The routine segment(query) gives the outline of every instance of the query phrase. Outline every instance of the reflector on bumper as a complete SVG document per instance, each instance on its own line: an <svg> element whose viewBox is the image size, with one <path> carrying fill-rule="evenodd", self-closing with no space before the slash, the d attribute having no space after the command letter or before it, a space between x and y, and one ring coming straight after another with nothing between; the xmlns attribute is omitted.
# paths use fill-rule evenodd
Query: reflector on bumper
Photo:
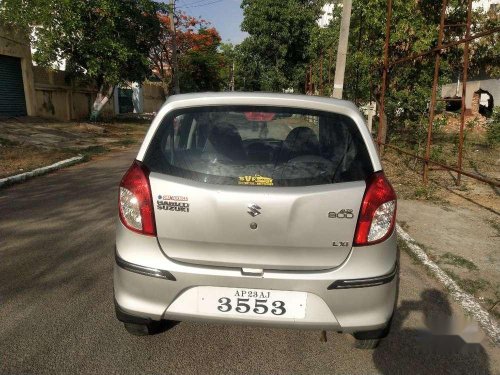
<svg viewBox="0 0 500 375"><path fill-rule="evenodd" d="M371 278L356 279L344 280L338 280L334 282L327 288L328 290L337 289L357 288L368 287L376 286L388 283L392 281L396 275L398 270L398 264L396 263L393 270L389 273L385 275L377 277Z"/></svg>
<svg viewBox="0 0 500 375"><path fill-rule="evenodd" d="M160 278L172 281L176 281L176 279L171 273L167 271L154 268L146 267L134 264L126 261L119 257L115 250L115 260L117 265L125 270L143 275L148 276Z"/></svg>

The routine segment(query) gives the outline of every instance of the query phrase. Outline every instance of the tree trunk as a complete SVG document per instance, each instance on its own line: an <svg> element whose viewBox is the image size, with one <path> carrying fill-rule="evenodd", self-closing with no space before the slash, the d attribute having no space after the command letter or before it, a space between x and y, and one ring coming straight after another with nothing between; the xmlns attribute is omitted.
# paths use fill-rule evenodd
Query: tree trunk
<svg viewBox="0 0 500 375"><path fill-rule="evenodd" d="M162 79L162 86L164 94L165 99L169 97L171 93L170 87L170 83Z"/></svg>
<svg viewBox="0 0 500 375"><path fill-rule="evenodd" d="M96 121L98 118L102 109L110 99L113 93L114 89L114 85L107 85L103 84L100 88L92 107L92 110L90 116L90 121Z"/></svg>
<svg viewBox="0 0 500 375"><path fill-rule="evenodd" d="M378 118L379 120L377 130L377 138L376 136L377 141L379 141L378 136L378 132L380 127L382 128L380 136L380 142L383 144L379 144L378 147L380 156L382 156L384 152L385 149L384 144L386 143L387 133L387 116L385 112L383 116L382 115L382 119L380 119L380 100L379 93L375 93L374 98L377 106Z"/></svg>

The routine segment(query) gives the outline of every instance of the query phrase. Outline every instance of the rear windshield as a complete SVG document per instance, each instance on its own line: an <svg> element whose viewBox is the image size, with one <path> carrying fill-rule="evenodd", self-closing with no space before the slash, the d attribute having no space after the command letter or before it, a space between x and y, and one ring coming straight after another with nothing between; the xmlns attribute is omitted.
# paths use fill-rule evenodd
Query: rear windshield
<svg viewBox="0 0 500 375"><path fill-rule="evenodd" d="M355 123L349 117L333 113L312 111L290 108L217 106L173 111L164 118L148 148L144 162L150 171L212 184L264 186L305 186L364 180L374 171L363 140Z"/></svg>

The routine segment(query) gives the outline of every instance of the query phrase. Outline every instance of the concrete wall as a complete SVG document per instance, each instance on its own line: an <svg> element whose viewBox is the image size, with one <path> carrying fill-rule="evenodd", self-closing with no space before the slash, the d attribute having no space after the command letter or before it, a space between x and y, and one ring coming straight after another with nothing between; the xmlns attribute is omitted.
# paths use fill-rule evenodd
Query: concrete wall
<svg viewBox="0 0 500 375"><path fill-rule="evenodd" d="M471 109L474 93L480 90L488 91L492 95L494 102L495 107L500 105L500 79L485 79L487 80L468 81L466 87L466 94L465 99L466 109ZM447 84L442 86L441 93L441 97L445 98L452 97L462 97L462 84L453 83L451 84Z"/></svg>
<svg viewBox="0 0 500 375"><path fill-rule="evenodd" d="M149 83L142 84L143 92L142 90L143 96L143 107L145 113L149 113L158 112L161 107L165 101L165 96L164 91L162 87L158 85Z"/></svg>
<svg viewBox="0 0 500 375"><path fill-rule="evenodd" d="M33 67L36 97L36 115L41 117L52 118L65 121L74 120L81 120L89 117L92 105L95 99L98 88L91 84L78 83L69 79L66 72L61 71L49 70L42 67ZM141 104L142 110L133 111L137 113L146 112L157 112L164 102L163 91L160 87L145 83L136 91L141 97L136 100ZM109 118L118 113L118 107L117 96L109 100L102 110L101 115Z"/></svg>
<svg viewBox="0 0 500 375"><path fill-rule="evenodd" d="M492 5L500 5L500 0L477 0L472 2L472 8L475 10L479 8L483 8L484 11L487 12L489 11Z"/></svg>
<svg viewBox="0 0 500 375"><path fill-rule="evenodd" d="M69 78L66 72L47 69L39 66L33 66L36 98L36 115L42 117L66 121L83 119L89 117L92 104L95 98L97 90L95 86L81 83L77 83ZM112 101L104 107L102 114L106 117L112 117L114 113Z"/></svg>
<svg viewBox="0 0 500 375"><path fill-rule="evenodd" d="M29 116L37 116L65 121L85 119L89 117L92 104L96 98L97 88L94 84L79 83L74 80L70 80L66 72L37 66L33 67L29 39L11 28L0 25L0 54L20 58L22 71L27 112ZM162 88L153 84L147 83L139 86L135 83L136 93L135 100L138 105L136 112L157 112L165 100ZM101 112L104 117L113 117L118 111L117 104L111 98Z"/></svg>
<svg viewBox="0 0 500 375"><path fill-rule="evenodd" d="M0 54L13 57L20 58L27 111L28 115L32 116L36 114L36 105L33 73L30 46L28 37L21 34L11 28L1 25L0 26Z"/></svg>

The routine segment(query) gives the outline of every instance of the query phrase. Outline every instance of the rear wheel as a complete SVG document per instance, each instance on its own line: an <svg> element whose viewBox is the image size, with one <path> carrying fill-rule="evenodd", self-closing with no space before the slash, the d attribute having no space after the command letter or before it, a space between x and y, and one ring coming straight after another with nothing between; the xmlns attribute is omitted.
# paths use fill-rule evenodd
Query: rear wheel
<svg viewBox="0 0 500 375"><path fill-rule="evenodd" d="M382 339L356 339L354 344L355 348L362 349L375 349L379 344L381 340Z"/></svg>
<svg viewBox="0 0 500 375"><path fill-rule="evenodd" d="M149 324L144 324L128 323L124 323L124 326L128 333L135 336L146 336L152 334L151 329L151 325Z"/></svg>
<svg viewBox="0 0 500 375"><path fill-rule="evenodd" d="M374 349L380 344L381 340L389 334L392 323L392 315L387 325L383 328L378 330L357 332L353 333L355 340L354 347L360 349Z"/></svg>
<svg viewBox="0 0 500 375"><path fill-rule="evenodd" d="M144 336L156 334L164 332L171 328L175 326L178 322L167 320L162 320L158 321L147 318L140 317L132 315L123 310L118 304L116 300L114 300L116 317L119 321L123 323L125 328L127 332L135 336Z"/></svg>
<svg viewBox="0 0 500 375"><path fill-rule="evenodd" d="M151 322L142 324L136 323L132 323L124 322L124 326L127 332L135 336L144 336L156 334L162 332L166 330L167 326L166 322L160 321L153 321Z"/></svg>

